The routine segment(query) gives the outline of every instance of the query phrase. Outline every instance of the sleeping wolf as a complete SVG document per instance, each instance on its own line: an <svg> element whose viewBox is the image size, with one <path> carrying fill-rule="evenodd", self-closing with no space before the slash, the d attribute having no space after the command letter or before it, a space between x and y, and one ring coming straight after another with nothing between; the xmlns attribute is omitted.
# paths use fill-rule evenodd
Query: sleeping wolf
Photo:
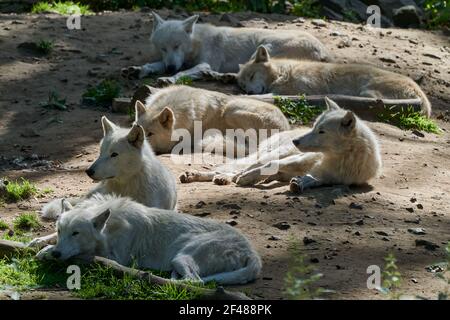
<svg viewBox="0 0 450 320"><path fill-rule="evenodd" d="M102 256L116 261L125 266L136 264L138 268L172 271L172 279L184 279L204 282L215 281L221 284L243 284L256 279L261 271L261 260L245 236L234 228L220 222L177 213L172 211L146 207L129 199L107 195L95 195L79 206L61 216L57 223L58 240L56 246L48 246L40 251L37 256L40 260L53 258L65 260L74 257L89 258L93 256Z"/></svg>
<svg viewBox="0 0 450 320"><path fill-rule="evenodd" d="M242 66L237 76L237 81L240 87L248 93L253 94L271 93L281 95L293 95L304 93L309 95L328 94L337 94L378 98L399 99L420 98L422 102L422 108L423 114L429 117L431 112L431 105L425 94L413 80L405 76L371 66L358 64L341 64L318 62L302 60L295 60L271 58L267 49L262 45L257 51L254 59Z"/></svg>
<svg viewBox="0 0 450 320"><path fill-rule="evenodd" d="M138 101L136 105L136 123L142 126L153 149L157 153L170 153L173 147L178 144L178 140L172 138L174 131L180 129L186 129L192 137L194 133L194 122L201 121L202 134L210 129L217 129L223 137L228 129L241 129L245 131L253 128L258 135L260 129L267 129L267 136L271 135L271 129L276 129L281 131L289 130L290 126L288 121L281 111L274 105L254 99L243 97L232 96L217 92L185 86L174 85L157 91L146 100L145 106Z"/></svg>
<svg viewBox="0 0 450 320"><path fill-rule="evenodd" d="M288 58L302 58L322 61L330 59L330 55L322 43L313 36L303 31L291 30L275 30L243 28L218 27L207 24L196 24L199 15L195 15L183 20L164 20L157 14L153 12L153 29L150 39L152 50L158 57L156 61L140 66L134 66L122 69L122 75L126 77L133 77L142 78L151 74L168 72L174 76L159 79L165 83L174 83L182 76L188 76L192 79L202 79L206 73L237 73L238 65L247 62L251 57L259 45L265 45L270 51L273 56Z"/></svg>

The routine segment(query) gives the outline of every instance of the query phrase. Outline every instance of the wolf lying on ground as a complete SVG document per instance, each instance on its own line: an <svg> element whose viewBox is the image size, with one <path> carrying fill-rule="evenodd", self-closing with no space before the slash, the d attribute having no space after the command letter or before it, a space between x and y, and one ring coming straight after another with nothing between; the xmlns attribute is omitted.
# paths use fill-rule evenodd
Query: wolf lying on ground
<svg viewBox="0 0 450 320"><path fill-rule="evenodd" d="M295 95L303 92L308 95L323 94L337 94L368 97L398 99L421 98L423 114L430 117L431 105L422 89L411 79L405 76L367 65L351 64L341 64L318 62L302 60L295 60L271 58L269 52L263 45L256 50L255 58L242 66L237 76L237 81L240 87L249 94L255 94L270 93L282 95Z"/></svg>
<svg viewBox="0 0 450 320"><path fill-rule="evenodd" d="M130 197L136 201L150 207L156 207L166 209L175 209L177 197L175 179L168 169L163 166L154 154L150 146L146 140L143 128L135 124L131 129L120 128L103 116L102 121L104 136L101 142L99 158L85 172L95 181L101 181L98 185L82 198L76 199L69 199L65 202L58 199L51 202L42 208L42 217L49 219L56 219L61 213L70 208L69 203L73 205L87 198L96 193L121 195Z"/></svg>
<svg viewBox="0 0 450 320"><path fill-rule="evenodd" d="M309 132L298 137L304 129L282 132L264 141L258 154L251 155L246 159L240 159L220 167L212 172L187 172L180 176L181 182L212 181L218 184L225 184L233 181L242 186L254 185L259 182L267 183L273 181L290 182L290 187L293 192L300 192L305 189L326 184L363 184L378 175L382 165L378 143L372 131L356 116L350 111L343 110L333 101L326 98L328 108L316 121L313 128ZM279 144L279 147L268 151L269 147ZM275 172L269 168L276 168Z"/></svg>
<svg viewBox="0 0 450 320"><path fill-rule="evenodd" d="M280 110L275 105L248 98L232 96L217 92L185 86L176 86L158 90L145 101L145 106L138 101L136 105L136 123L142 126L153 149L157 153L170 153L172 149L178 142L171 139L174 130L181 129L187 129L192 137L194 133L194 121L201 121L202 134L209 129L217 129L224 135L227 129L255 129L257 134L260 129L267 129L270 136L270 129L289 130L290 126L288 121ZM196 142L192 139L192 143Z"/></svg>
<svg viewBox="0 0 450 320"><path fill-rule="evenodd" d="M269 30L265 29L218 27L207 24L195 24L199 16L195 15L181 21L177 20L164 20L157 14L153 12L153 29L150 40L154 53L159 57L157 61L140 66L134 66L122 69L122 76L142 78L151 74L167 72L171 74L178 73L170 77L160 78L163 83L174 83L182 76L188 76L192 79L200 79L204 76L204 72L213 71L223 73L234 73L238 71L238 65L248 61L259 45L265 45L273 56L288 58L303 58L323 61L330 58L329 54L323 44L313 36L303 31L291 30Z"/></svg>
<svg viewBox="0 0 450 320"><path fill-rule="evenodd" d="M56 246L48 246L40 251L36 256L41 259L49 259L53 258L65 260L74 257L88 258L94 256L101 256L114 260L123 265L129 266L135 262L139 268L172 271L172 279L186 279L205 282L215 281L221 284L243 284L256 279L261 271L261 261L258 255L244 235L232 227L220 222L176 213L172 211L146 207L127 198L98 194L85 201L79 206L61 216L57 223L58 240Z"/></svg>

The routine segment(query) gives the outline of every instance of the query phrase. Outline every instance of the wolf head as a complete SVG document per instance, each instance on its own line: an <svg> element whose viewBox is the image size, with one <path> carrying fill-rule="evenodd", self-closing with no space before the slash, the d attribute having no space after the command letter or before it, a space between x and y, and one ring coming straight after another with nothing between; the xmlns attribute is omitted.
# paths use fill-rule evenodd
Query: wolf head
<svg viewBox="0 0 450 320"><path fill-rule="evenodd" d="M150 40L154 46L160 53L167 72L173 74L181 69L185 61L185 57L193 51L192 35L199 16L197 15L192 16L184 20L170 20L166 21L153 11L153 29Z"/></svg>
<svg viewBox="0 0 450 320"><path fill-rule="evenodd" d="M292 141L294 144L301 152L317 152L338 154L346 150L346 144L352 142L355 135L356 129L360 120L355 116L353 112L342 109L333 101L326 97L325 99L327 107L327 110L319 116L310 132Z"/></svg>
<svg viewBox="0 0 450 320"><path fill-rule="evenodd" d="M259 46L254 55L254 58L244 65L240 65L240 69L237 78L238 85L246 92L249 94L259 94L266 93L270 86L277 78L275 69L271 64L268 50L263 46Z"/></svg>
<svg viewBox="0 0 450 320"><path fill-rule="evenodd" d="M75 208L62 215L56 224L57 230L57 243L51 253L54 258L64 260L68 259L72 257L81 255L86 256L94 256L98 250L102 236L101 232L110 216L110 210L108 209L100 213L96 213L86 212L87 208Z"/></svg>
<svg viewBox="0 0 450 320"><path fill-rule="evenodd" d="M135 107L135 122L139 125L143 127L148 140L156 154L169 153L177 142L171 140L173 129L174 131L175 117L174 113L170 107L166 107L161 111L153 111L151 107L147 108L139 101L137 101Z"/></svg>
<svg viewBox="0 0 450 320"><path fill-rule="evenodd" d="M143 128L135 123L131 129L120 128L103 115L102 122L104 137L101 142L100 150L100 154L96 161L85 171L93 180L98 181L110 179L114 179L118 181L127 179L131 176L140 172L144 161L144 149L151 152L150 148L146 142Z"/></svg>

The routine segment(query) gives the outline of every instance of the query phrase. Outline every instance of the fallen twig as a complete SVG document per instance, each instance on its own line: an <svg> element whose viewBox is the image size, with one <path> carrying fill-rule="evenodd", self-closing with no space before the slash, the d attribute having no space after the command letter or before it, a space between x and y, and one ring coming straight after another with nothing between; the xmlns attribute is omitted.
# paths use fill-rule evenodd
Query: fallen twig
<svg viewBox="0 0 450 320"><path fill-rule="evenodd" d="M199 299L214 300L252 300L241 292L234 292L225 290L222 286L215 289L211 289L198 287L178 281L167 279L154 275L149 272L127 267L120 264L113 260L101 257L95 256L93 262L99 263L112 269L120 276L126 275L149 282L150 284L161 285L165 285L169 284L181 289L193 292L199 292Z"/></svg>

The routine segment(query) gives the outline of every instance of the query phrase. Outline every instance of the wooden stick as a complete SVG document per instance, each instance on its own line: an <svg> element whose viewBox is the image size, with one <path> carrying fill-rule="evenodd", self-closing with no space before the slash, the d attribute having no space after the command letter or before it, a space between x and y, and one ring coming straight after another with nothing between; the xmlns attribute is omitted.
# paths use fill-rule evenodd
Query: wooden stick
<svg viewBox="0 0 450 320"><path fill-rule="evenodd" d="M366 116L373 116L384 110L385 107L392 107L393 112L403 107L411 106L416 111L420 111L422 103L420 99L381 99L366 97L351 96L345 95L330 94L328 95L313 95L305 96L305 99L308 104L316 106L325 106L325 97L327 97L339 104L342 108L351 110L363 117ZM266 94L262 95L244 95L247 97L252 98L271 103L275 103L275 97L297 101L301 99L299 96L291 95L284 95L278 96L270 94Z"/></svg>
<svg viewBox="0 0 450 320"><path fill-rule="evenodd" d="M0 258L16 253L18 251L27 249L27 246L23 243L14 241L6 240L1 240L0 238Z"/></svg>
<svg viewBox="0 0 450 320"><path fill-rule="evenodd" d="M200 299L213 300L252 300L241 292L234 292L225 290L222 286L215 289L211 289L198 287L181 282L163 278L144 271L123 266L115 261L103 257L95 256L92 261L108 267L114 270L116 274L122 276L126 274L134 278L147 281L151 284L162 285L170 284L178 288L193 292L198 292L200 296Z"/></svg>

